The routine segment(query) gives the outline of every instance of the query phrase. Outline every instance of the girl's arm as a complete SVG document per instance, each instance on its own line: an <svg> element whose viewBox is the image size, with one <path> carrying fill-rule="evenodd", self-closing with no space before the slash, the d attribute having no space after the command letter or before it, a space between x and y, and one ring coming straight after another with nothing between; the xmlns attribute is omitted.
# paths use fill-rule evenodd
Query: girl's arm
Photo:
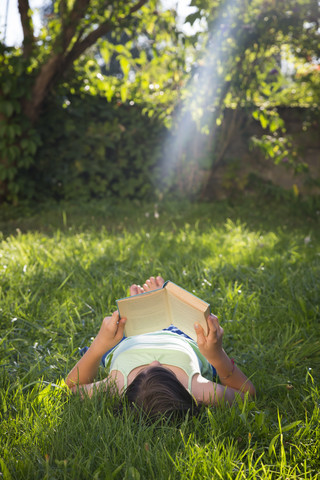
<svg viewBox="0 0 320 480"><path fill-rule="evenodd" d="M250 396L255 396L256 392L253 384L234 362L234 360L231 360L224 350L223 348L219 358L216 359L213 365L217 372L220 381L222 385L223 385L242 392L249 392Z"/></svg>
<svg viewBox="0 0 320 480"><path fill-rule="evenodd" d="M218 406L225 403L231 406L234 402L237 396L240 396L244 400L244 395L243 390L238 390L231 387L225 386L221 384L210 381L198 374L199 375L195 375L192 381L192 393L198 402L203 403L206 405L214 405Z"/></svg>
<svg viewBox="0 0 320 480"><path fill-rule="evenodd" d="M208 335L205 336L203 329L200 325L196 324L195 328L197 335L197 341L200 351L215 368L217 372L220 381L222 385L214 384L216 393L217 401L223 397L230 403L235 394L240 392L241 396L246 392L253 396L257 393L253 384L234 362L235 361L231 360L222 347L223 329L219 324L218 318L212 314L207 318L208 330Z"/></svg>
<svg viewBox="0 0 320 480"><path fill-rule="evenodd" d="M90 347L84 355L71 370L66 379L66 383L71 390L76 391L78 385L87 385L91 383L96 376L101 359L104 353L118 344L123 337L123 332L126 319L125 318L119 319L119 314L117 310L111 317L106 317L103 321L98 334L93 341Z"/></svg>

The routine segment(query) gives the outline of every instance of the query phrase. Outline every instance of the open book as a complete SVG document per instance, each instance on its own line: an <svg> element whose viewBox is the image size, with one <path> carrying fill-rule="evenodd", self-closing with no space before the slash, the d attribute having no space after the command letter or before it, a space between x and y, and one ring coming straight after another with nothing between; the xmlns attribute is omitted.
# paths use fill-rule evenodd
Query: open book
<svg viewBox="0 0 320 480"><path fill-rule="evenodd" d="M194 328L194 323L200 323L207 335L207 326L206 319L210 312L210 305L204 301L168 280L161 288L140 294L116 300L120 316L127 318L124 332L126 336L132 336L151 332L161 330L168 327L172 324L192 338L196 340L196 334Z"/></svg>

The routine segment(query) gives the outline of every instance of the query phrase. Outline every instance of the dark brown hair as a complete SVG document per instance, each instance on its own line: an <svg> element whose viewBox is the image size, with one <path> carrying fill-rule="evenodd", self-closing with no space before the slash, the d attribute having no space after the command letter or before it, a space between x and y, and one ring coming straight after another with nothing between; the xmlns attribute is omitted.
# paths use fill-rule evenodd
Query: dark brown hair
<svg viewBox="0 0 320 480"><path fill-rule="evenodd" d="M124 394L124 398L128 400L129 406L134 409L139 408L150 419L162 416L177 418L184 418L188 411L192 415L197 415L200 411L201 407L181 383L172 371L162 367L155 366L148 368L140 373L127 388Z"/></svg>

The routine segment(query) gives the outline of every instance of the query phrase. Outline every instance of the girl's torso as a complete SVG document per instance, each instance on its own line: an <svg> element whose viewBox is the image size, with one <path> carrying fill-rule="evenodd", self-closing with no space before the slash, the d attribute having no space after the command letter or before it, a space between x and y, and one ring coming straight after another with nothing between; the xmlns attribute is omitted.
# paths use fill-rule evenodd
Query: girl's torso
<svg viewBox="0 0 320 480"><path fill-rule="evenodd" d="M127 338L120 343L109 355L106 360L106 364L110 369L110 373L109 378L114 379L120 392L126 388L134 379L138 374L154 361L160 362L163 367L171 370L177 377L187 390L192 391L192 385L195 379L200 375L212 381L212 370L210 365L200 352L195 342L174 333L166 331L161 331Z"/></svg>

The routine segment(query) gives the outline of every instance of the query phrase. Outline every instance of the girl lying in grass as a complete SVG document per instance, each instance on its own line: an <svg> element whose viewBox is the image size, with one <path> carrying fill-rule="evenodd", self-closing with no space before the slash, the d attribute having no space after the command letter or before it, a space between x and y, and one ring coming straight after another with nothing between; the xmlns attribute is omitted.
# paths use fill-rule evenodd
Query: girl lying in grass
<svg viewBox="0 0 320 480"><path fill-rule="evenodd" d="M111 316L104 319L98 334L93 341L90 347L67 376L66 383L73 392L77 391L79 386L90 395L99 387L111 392L113 388L127 399L130 405L141 407L148 416L155 416L159 414L183 416L188 410L193 414L197 413L202 405L218 405L222 403L232 404L237 394L243 397L246 392L254 397L255 389L252 383L227 355L222 346L223 331L216 316L211 314L207 319L208 333L207 337L200 325L194 324L197 339L197 343L173 327L162 331L140 335L123 339L125 318L120 319L117 311ZM130 294L135 295L162 287L165 281L160 277L150 277L142 287L134 284L130 289ZM105 358L110 365L110 372L104 380L92 383L97 373L102 356L110 349L114 350ZM217 374L220 384L214 381Z"/></svg>

